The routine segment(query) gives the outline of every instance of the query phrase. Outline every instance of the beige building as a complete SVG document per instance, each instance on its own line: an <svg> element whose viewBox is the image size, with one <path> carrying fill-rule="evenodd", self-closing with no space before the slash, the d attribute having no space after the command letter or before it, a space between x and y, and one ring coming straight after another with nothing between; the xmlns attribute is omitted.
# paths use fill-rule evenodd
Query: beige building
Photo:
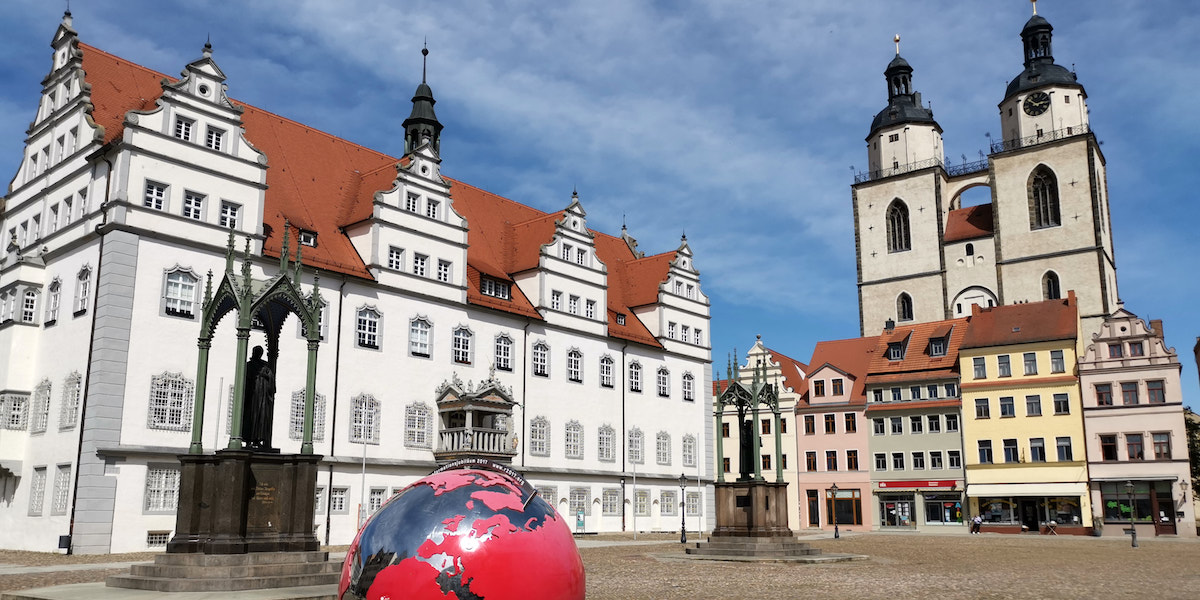
<svg viewBox="0 0 1200 600"><path fill-rule="evenodd" d="M887 67L888 105L875 116L867 141L869 171L857 175L852 191L855 221L861 333L878 330L890 318L899 324L935 321L971 315L971 305L984 307L1061 298L1075 289L1084 334L1098 330L1101 321L1118 307L1114 256L1108 206L1105 159L1088 123L1087 95L1073 72L1055 63L1051 50L1051 24L1035 14L1022 29L1024 69L1010 82L999 104L1001 135L991 143L991 154L978 162L948 165L942 147L942 130L912 84L912 67L898 54ZM990 190L990 203L962 207L962 192L979 186Z"/></svg>
<svg viewBox="0 0 1200 600"><path fill-rule="evenodd" d="M1104 535L1120 537L1133 518L1141 535L1177 535L1190 538L1196 536L1194 504L1188 501L1191 481L1180 374L1182 368L1176 351L1165 346L1161 321L1146 322L1122 308L1106 319L1079 361L1093 518Z"/></svg>

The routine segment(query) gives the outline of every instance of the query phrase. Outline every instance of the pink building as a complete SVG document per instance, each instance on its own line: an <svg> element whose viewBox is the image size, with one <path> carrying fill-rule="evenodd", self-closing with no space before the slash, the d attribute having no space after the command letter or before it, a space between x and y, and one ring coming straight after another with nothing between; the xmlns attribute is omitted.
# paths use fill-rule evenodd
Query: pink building
<svg viewBox="0 0 1200 600"><path fill-rule="evenodd" d="M797 425L797 493L802 499L799 528L833 529L835 522L843 530L869 531L873 525L869 505L872 497L868 448L868 426L864 417L866 402L865 383L869 365L876 351L878 338L874 336L844 340L819 342L809 363L810 368L795 409Z"/></svg>

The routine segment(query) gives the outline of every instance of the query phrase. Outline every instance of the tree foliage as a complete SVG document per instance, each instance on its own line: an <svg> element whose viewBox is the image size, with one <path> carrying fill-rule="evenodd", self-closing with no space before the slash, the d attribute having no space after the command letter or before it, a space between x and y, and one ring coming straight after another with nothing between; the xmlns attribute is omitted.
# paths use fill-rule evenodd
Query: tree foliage
<svg viewBox="0 0 1200 600"><path fill-rule="evenodd" d="M1193 495L1200 494L1200 417L1190 411L1185 414L1185 423L1188 442L1188 448L1191 471Z"/></svg>

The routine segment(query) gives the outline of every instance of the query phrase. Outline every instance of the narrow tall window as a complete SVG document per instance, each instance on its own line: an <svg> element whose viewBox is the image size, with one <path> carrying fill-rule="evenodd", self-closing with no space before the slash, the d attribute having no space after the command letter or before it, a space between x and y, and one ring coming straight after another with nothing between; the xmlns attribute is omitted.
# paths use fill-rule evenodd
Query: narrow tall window
<svg viewBox="0 0 1200 600"><path fill-rule="evenodd" d="M60 416L59 427L60 431L72 429L76 426L78 418L79 406L82 388L82 379L80 373L76 371L69 374L64 383L62 404Z"/></svg>
<svg viewBox="0 0 1200 600"><path fill-rule="evenodd" d="M306 392L303 388L292 392L289 419L289 439L302 440L303 436L305 397ZM325 396L314 392L313 440L318 441L324 440L326 400Z"/></svg>
<svg viewBox="0 0 1200 600"><path fill-rule="evenodd" d="M1048 271L1043 278L1043 284L1044 300L1051 300L1061 298L1060 284L1059 277L1052 271Z"/></svg>
<svg viewBox="0 0 1200 600"><path fill-rule="evenodd" d="M914 316L913 309L913 302L911 297L906 293L901 293L897 300L897 321L908 321L913 320Z"/></svg>
<svg viewBox="0 0 1200 600"><path fill-rule="evenodd" d="M175 123L174 136L185 141L191 141L192 137L192 132L194 125L194 121L183 117L177 117Z"/></svg>
<svg viewBox="0 0 1200 600"><path fill-rule="evenodd" d="M629 382L629 389L633 392L641 392L642 388L641 379L642 369L639 363L634 362L629 365L629 372L628 376Z"/></svg>
<svg viewBox="0 0 1200 600"><path fill-rule="evenodd" d="M219 223L222 228L231 229L236 229L237 225L240 206L236 204L226 201L222 201L221 206L220 222Z"/></svg>
<svg viewBox="0 0 1200 600"><path fill-rule="evenodd" d="M690 373L684 373L682 380L682 385L683 399L686 401L695 401L695 391L694 376Z"/></svg>
<svg viewBox="0 0 1200 600"><path fill-rule="evenodd" d="M428 256L420 254L415 254L413 258L413 265L412 270L414 275L423 277L426 276L428 259Z"/></svg>
<svg viewBox="0 0 1200 600"><path fill-rule="evenodd" d="M692 435L688 434L683 436L682 443L682 454L683 466L688 467L694 467L696 464L696 438Z"/></svg>
<svg viewBox="0 0 1200 600"><path fill-rule="evenodd" d="M375 310L368 308L358 309L357 316L356 329L358 346L366 348L379 349L379 336L380 314Z"/></svg>
<svg viewBox="0 0 1200 600"><path fill-rule="evenodd" d="M507 336L502 334L495 338L495 354L494 359L496 368L501 370L508 371L512 371L512 349L513 343L512 339Z"/></svg>
<svg viewBox="0 0 1200 600"><path fill-rule="evenodd" d="M430 341L431 325L428 321L419 318L411 321L409 334L410 352L413 356L428 357L431 355Z"/></svg>
<svg viewBox="0 0 1200 600"><path fill-rule="evenodd" d="M586 305L585 314L586 318L593 319L596 317L596 301L590 299L586 301Z"/></svg>
<svg viewBox="0 0 1200 600"><path fill-rule="evenodd" d="M535 456L549 456L550 452L550 425L548 419L539 416L534 418L531 422L530 429L530 453Z"/></svg>
<svg viewBox="0 0 1200 600"><path fill-rule="evenodd" d="M194 383L179 373L165 373L152 377L147 424L147 428L181 431L189 431L194 388Z"/></svg>
<svg viewBox="0 0 1200 600"><path fill-rule="evenodd" d="M671 442L670 435L665 432L659 432L656 437L656 460L657 464L666 466L671 464Z"/></svg>
<svg viewBox="0 0 1200 600"><path fill-rule="evenodd" d="M1044 166L1036 169L1031 177L1029 187L1029 208L1031 229L1039 229L1061 225L1057 180L1053 172Z"/></svg>
<svg viewBox="0 0 1200 600"><path fill-rule="evenodd" d="M413 403L406 407L405 418L405 446L426 449L431 448L432 433L431 422L431 409L423 403Z"/></svg>
<svg viewBox="0 0 1200 600"><path fill-rule="evenodd" d="M630 462L634 464L643 464L643 434L641 430L635 427L628 434L628 450L627 452Z"/></svg>
<svg viewBox="0 0 1200 600"><path fill-rule="evenodd" d="M29 427L30 433L42 433L46 431L49 419L51 392L51 382L47 379L43 379L35 388L32 395L32 411Z"/></svg>
<svg viewBox="0 0 1200 600"><path fill-rule="evenodd" d="M460 364L471 364L472 360L472 340L473 336L469 330L465 328L457 328L453 333L453 361Z"/></svg>
<svg viewBox="0 0 1200 600"><path fill-rule="evenodd" d="M164 206L167 188L164 184L148 181L147 180L143 202L143 206L149 208L156 210L163 210Z"/></svg>
<svg viewBox="0 0 1200 600"><path fill-rule="evenodd" d="M583 430L582 426L578 421L572 420L567 423L565 433L565 454L567 458L581 459L584 457L583 450Z"/></svg>
<svg viewBox="0 0 1200 600"><path fill-rule="evenodd" d="M432 219L439 219L439 212L440 204L438 201L430 199L431 200L427 200L426 207L426 216Z"/></svg>
<svg viewBox="0 0 1200 600"><path fill-rule="evenodd" d="M569 381L576 382L582 382L582 353L578 350L570 350L567 355L567 377Z"/></svg>
<svg viewBox="0 0 1200 600"><path fill-rule="evenodd" d="M669 371L664 367L658 369L657 374L657 394L662 397L667 397L670 395L669 376Z"/></svg>
<svg viewBox="0 0 1200 600"><path fill-rule="evenodd" d="M598 431L598 459L604 462L615 462L615 452L614 448L615 442L615 430L610 425L602 425Z"/></svg>
<svg viewBox="0 0 1200 600"><path fill-rule="evenodd" d="M892 253L911 250L911 241L909 227L909 216L907 206L901 201L897 199L892 202L887 211L887 234L888 252Z"/></svg>
<svg viewBox="0 0 1200 600"><path fill-rule="evenodd" d="M548 364L549 347L545 343L539 342L533 346L531 355L532 367L534 375L543 377L548 376Z"/></svg>
<svg viewBox="0 0 1200 600"><path fill-rule="evenodd" d="M223 130L209 126L206 131L206 146L210 149L218 151L223 150L223 140L225 133Z"/></svg>
<svg viewBox="0 0 1200 600"><path fill-rule="evenodd" d="M53 490L51 515L62 515L66 514L69 502L69 491L71 483L71 465L67 464L57 466Z"/></svg>
<svg viewBox="0 0 1200 600"><path fill-rule="evenodd" d="M37 305L38 293L34 290L26 290L23 297L22 306L21 321L27 323L33 323L37 315Z"/></svg>
<svg viewBox="0 0 1200 600"><path fill-rule="evenodd" d="M177 506L180 478L180 470L170 468L151 468L147 470L144 504L143 509L147 512L158 512L163 513L174 512Z"/></svg>
<svg viewBox="0 0 1200 600"><path fill-rule="evenodd" d="M195 296L197 280L192 274L186 271L174 271L167 274L164 289L164 310L167 315L189 318L193 318L194 312Z"/></svg>
<svg viewBox="0 0 1200 600"><path fill-rule="evenodd" d="M451 278L451 263L448 261L439 259L437 269L437 280L443 282L450 282Z"/></svg>
<svg viewBox="0 0 1200 600"><path fill-rule="evenodd" d="M367 444L378 444L380 439L380 404L371 394L362 394L352 399L352 407L350 441L354 443Z"/></svg>
<svg viewBox="0 0 1200 600"><path fill-rule="evenodd" d="M603 387L611 388L614 387L614 362L612 358L608 356L603 356L600 361L600 382Z"/></svg>

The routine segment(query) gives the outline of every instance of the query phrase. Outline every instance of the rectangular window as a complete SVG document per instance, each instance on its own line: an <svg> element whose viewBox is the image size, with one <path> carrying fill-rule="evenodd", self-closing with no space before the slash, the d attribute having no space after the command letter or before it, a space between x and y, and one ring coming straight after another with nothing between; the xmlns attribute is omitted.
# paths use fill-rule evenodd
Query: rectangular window
<svg viewBox="0 0 1200 600"><path fill-rule="evenodd" d="M298 232L297 239L299 244L304 246L313 247L317 246L317 232L300 229Z"/></svg>
<svg viewBox="0 0 1200 600"><path fill-rule="evenodd" d="M379 318L379 314L371 310L358 310L356 324L357 342L358 346L367 348L378 349Z"/></svg>
<svg viewBox="0 0 1200 600"><path fill-rule="evenodd" d="M990 412L989 399L985 398L977 398L975 401L975 419L986 419L990 418Z"/></svg>
<svg viewBox="0 0 1200 600"><path fill-rule="evenodd" d="M912 452L911 456L912 460L912 468L915 470L925 470L925 456L923 452Z"/></svg>
<svg viewBox="0 0 1200 600"><path fill-rule="evenodd" d="M883 390L879 389L875 389L872 393L874 403L875 402L883 402Z"/></svg>
<svg viewBox="0 0 1200 600"><path fill-rule="evenodd" d="M634 494L634 511L637 516L648 516L650 513L650 508L651 504L650 499L650 492L647 490L637 490Z"/></svg>
<svg viewBox="0 0 1200 600"><path fill-rule="evenodd" d="M437 267L437 280L443 282L450 282L451 278L451 263L448 261L439 259Z"/></svg>
<svg viewBox="0 0 1200 600"><path fill-rule="evenodd" d="M681 335L680 340L687 342L690 338L690 329L688 325L681 325Z"/></svg>
<svg viewBox="0 0 1200 600"><path fill-rule="evenodd" d="M344 514L348 512L348 505L347 501L349 488L343 487L336 487L331 490L329 502L329 512L339 514Z"/></svg>
<svg viewBox="0 0 1200 600"><path fill-rule="evenodd" d="M223 130L209 126L206 131L206 147L213 150L220 151L223 149L223 140L225 132Z"/></svg>
<svg viewBox="0 0 1200 600"><path fill-rule="evenodd" d="M539 343L534 345L531 355L532 369L534 375L544 377L548 376L548 356L549 350L548 346Z"/></svg>
<svg viewBox="0 0 1200 600"><path fill-rule="evenodd" d="M821 397L825 395L825 384L824 380L814 380L813 383L813 396Z"/></svg>
<svg viewBox="0 0 1200 600"><path fill-rule="evenodd" d="M387 265L389 269L398 270L403 270L403 249L391 246L388 251Z"/></svg>
<svg viewBox="0 0 1200 600"><path fill-rule="evenodd" d="M505 335L499 335L495 340L494 352L495 356L495 365L497 369L508 371L512 371L512 340Z"/></svg>
<svg viewBox="0 0 1200 600"><path fill-rule="evenodd" d="M809 472L815 472L818 470L817 463L817 455L815 451L806 452L806 470Z"/></svg>
<svg viewBox="0 0 1200 600"><path fill-rule="evenodd" d="M973 368L974 372L973 375L974 379L982 379L987 377L986 372L985 357L975 357L973 360Z"/></svg>
<svg viewBox="0 0 1200 600"><path fill-rule="evenodd" d="M422 277L426 276L428 256L420 254L415 254L413 258L413 263L412 268L413 274Z"/></svg>
<svg viewBox="0 0 1200 600"><path fill-rule="evenodd" d="M620 514L621 500L621 489L604 489L602 492L602 514L606 516L615 516Z"/></svg>
<svg viewBox="0 0 1200 600"><path fill-rule="evenodd" d="M943 459L943 455L941 451L931 451L929 454L930 469L939 470L944 468Z"/></svg>
<svg viewBox="0 0 1200 600"><path fill-rule="evenodd" d="M760 429L761 435L769 435L771 432L771 419L761 419Z"/></svg>
<svg viewBox="0 0 1200 600"><path fill-rule="evenodd" d="M1171 452L1170 433L1163 433L1152 433L1152 439L1153 443L1155 460L1171 460Z"/></svg>
<svg viewBox="0 0 1200 600"><path fill-rule="evenodd" d="M1139 403L1138 384L1137 382L1121 382L1121 386L1123 405L1136 405Z"/></svg>
<svg viewBox="0 0 1200 600"><path fill-rule="evenodd" d="M410 353L416 356L427 357L431 356L430 341L430 336L431 324L423 319L414 319L410 324L409 338L410 344Z"/></svg>
<svg viewBox="0 0 1200 600"><path fill-rule="evenodd" d="M408 194L406 198L405 205L405 210L415 213L418 212L419 204L419 196L415 194Z"/></svg>
<svg viewBox="0 0 1200 600"><path fill-rule="evenodd" d="M910 416L910 433L917 434L923 433L923 427L924 421L923 417L919 416Z"/></svg>
<svg viewBox="0 0 1200 600"><path fill-rule="evenodd" d="M1037 375L1037 360L1036 353L1032 352L1028 352L1023 354L1024 372L1025 375Z"/></svg>
<svg viewBox="0 0 1200 600"><path fill-rule="evenodd" d="M1117 439L1116 435L1101 435L1100 440L1102 460L1107 461L1114 461L1118 460L1117 443Z"/></svg>
<svg viewBox="0 0 1200 600"><path fill-rule="evenodd" d="M903 432L903 425L901 417L890 417L890 431L892 435L901 435Z"/></svg>
<svg viewBox="0 0 1200 600"><path fill-rule="evenodd" d="M1056 415L1064 415L1070 413L1070 407L1068 394L1063 393L1053 394L1053 400L1055 412Z"/></svg>
<svg viewBox="0 0 1200 600"><path fill-rule="evenodd" d="M875 465L874 467L876 471L887 471L887 457L885 453L876 453L874 456L874 461Z"/></svg>
<svg viewBox="0 0 1200 600"><path fill-rule="evenodd" d="M1139 357L1144 355L1144 347L1142 342L1129 342L1129 355L1132 357Z"/></svg>
<svg viewBox="0 0 1200 600"><path fill-rule="evenodd" d="M381 508L386 494L386 488L370 488L368 496L368 506L367 508L368 514L373 514Z"/></svg>
<svg viewBox="0 0 1200 600"><path fill-rule="evenodd" d="M1142 434L1139 433L1135 434L1125 434L1128 460L1144 460L1144 439Z"/></svg>
<svg viewBox="0 0 1200 600"><path fill-rule="evenodd" d="M962 467L961 455L960 451L952 450L947 451L947 456L948 468L953 469L961 469Z"/></svg>
<svg viewBox="0 0 1200 600"><path fill-rule="evenodd" d="M600 366L600 382L603 387L610 388L614 387L614 371L613 362L610 358L606 357L601 359ZM689 391L688 385L690 381L685 377L684 384L685 399Z"/></svg>
<svg viewBox="0 0 1200 600"><path fill-rule="evenodd" d="M857 450L846 450L847 466L847 470L854 471L859 470L858 454ZM786 469L786 464L784 466Z"/></svg>
<svg viewBox="0 0 1200 600"><path fill-rule="evenodd" d="M978 446L979 464L991 464L993 460L991 440L978 440Z"/></svg>
<svg viewBox="0 0 1200 600"><path fill-rule="evenodd" d="M1026 415L1030 417L1042 415L1040 395L1026 395Z"/></svg>
<svg viewBox="0 0 1200 600"><path fill-rule="evenodd" d="M853 433L857 431L856 414L854 413L844 413L844 428L846 433Z"/></svg>
<svg viewBox="0 0 1200 600"><path fill-rule="evenodd" d="M510 284L506 282L502 282L481 276L480 285L481 293L486 296L494 297L505 300L511 299L511 288Z"/></svg>
<svg viewBox="0 0 1200 600"><path fill-rule="evenodd" d="M660 516L677 516L676 492L672 490L670 491L662 491L660 497Z"/></svg>
<svg viewBox="0 0 1200 600"><path fill-rule="evenodd" d="M191 191L185 191L182 216L196 220L201 220L203 217L203 209L205 196Z"/></svg>
<svg viewBox="0 0 1200 600"><path fill-rule="evenodd" d="M585 314L585 318L592 319L596 318L596 301L590 299L586 301Z"/></svg>
<svg viewBox="0 0 1200 600"><path fill-rule="evenodd" d="M28 512L29 516L39 516L43 515L47 472L47 467L35 467L33 470L33 476L30 488L30 496Z"/></svg>
<svg viewBox="0 0 1200 600"><path fill-rule="evenodd" d="M1068 462L1073 461L1072 446L1070 437L1057 437L1056 441L1058 457L1058 462Z"/></svg>
<svg viewBox="0 0 1200 600"><path fill-rule="evenodd" d="M825 414L824 417L824 430L826 434L832 434L836 433L836 416L832 414Z"/></svg>
<svg viewBox="0 0 1200 600"><path fill-rule="evenodd" d="M1019 462L1018 448L1016 439L1004 439L1003 441L1004 463L1014 463Z"/></svg>
<svg viewBox="0 0 1200 600"><path fill-rule="evenodd" d="M901 388L897 387L893 387L891 390L891 397L892 401L902 401Z"/></svg>
<svg viewBox="0 0 1200 600"><path fill-rule="evenodd" d="M455 363L464 364L471 364L471 346L472 336L469 330L465 329L458 329L454 331L452 338L452 357Z"/></svg>
<svg viewBox="0 0 1200 600"><path fill-rule="evenodd" d="M1062 350L1052 350L1050 354L1051 356L1051 367L1052 373L1061 373L1065 372L1065 367L1064 354Z"/></svg>
<svg viewBox="0 0 1200 600"><path fill-rule="evenodd" d="M1102 406L1111 406L1113 403L1112 384L1096 384L1095 389L1097 405Z"/></svg>
<svg viewBox="0 0 1200 600"><path fill-rule="evenodd" d="M551 309L556 310L561 310L562 300L562 292L558 291L552 291L551 296Z"/></svg>
<svg viewBox="0 0 1200 600"><path fill-rule="evenodd" d="M936 338L930 340L930 355L936 357L945 356L947 349L946 338Z"/></svg>
<svg viewBox="0 0 1200 600"><path fill-rule="evenodd" d="M910 386L910 400L917 400L921 399L921 386Z"/></svg>
<svg viewBox="0 0 1200 600"><path fill-rule="evenodd" d="M1030 438L1030 460L1033 462L1046 462L1046 457L1044 439L1042 438Z"/></svg>
<svg viewBox="0 0 1200 600"><path fill-rule="evenodd" d="M944 385L945 393L947 398L953 398L958 396L957 385L954 383L947 383Z"/></svg>
<svg viewBox="0 0 1200 600"><path fill-rule="evenodd" d="M941 432L941 422L940 415L928 415L927 419L928 431L932 434L936 434Z"/></svg>
<svg viewBox="0 0 1200 600"><path fill-rule="evenodd" d="M176 511L180 479L180 470L171 468L148 468L146 478L144 504L143 508L145 512L156 513L167 513Z"/></svg>
<svg viewBox="0 0 1200 600"><path fill-rule="evenodd" d="M577 315L579 314L580 301L580 297L575 295L570 295L568 298L568 311L570 314Z"/></svg>
<svg viewBox="0 0 1200 600"><path fill-rule="evenodd" d="M702 345L703 343L702 331L700 328L696 328L693 333L694 333L693 338L694 336L694 343L698 345Z"/></svg>
<svg viewBox="0 0 1200 600"><path fill-rule="evenodd" d="M1150 380L1146 382L1148 394L1148 401L1152 404L1160 404L1166 402L1165 393L1165 384L1163 380Z"/></svg>
<svg viewBox="0 0 1200 600"><path fill-rule="evenodd" d="M585 265L587 253L585 249L581 248L577 248L575 258L577 264L581 265Z"/></svg>
<svg viewBox="0 0 1200 600"><path fill-rule="evenodd" d="M834 378L832 381L832 394L840 396L844 394L844 383L842 378Z"/></svg>
<svg viewBox="0 0 1200 600"><path fill-rule="evenodd" d="M145 188L145 193L143 202L143 206L149 208L156 210L163 210L165 201L167 187L163 184L147 181Z"/></svg>
<svg viewBox="0 0 1200 600"><path fill-rule="evenodd" d="M781 417L780 422L780 433L784 434L788 433L788 429L787 424L788 422L786 417Z"/></svg>
<svg viewBox="0 0 1200 600"><path fill-rule="evenodd" d="M880 418L872 418L873 428L873 435L885 435L885 423L884 419Z"/></svg>
<svg viewBox="0 0 1200 600"><path fill-rule="evenodd" d="M641 366L635 363L629 365L628 373L629 389L633 392L641 392L642 388L641 383Z"/></svg>
<svg viewBox="0 0 1200 600"><path fill-rule="evenodd" d="M901 452L892 453L892 470L905 470L905 455Z"/></svg>
<svg viewBox="0 0 1200 600"><path fill-rule="evenodd" d="M1013 397L1002 397L999 399L1000 405L1000 414L1001 418L1011 417L1015 417L1015 403Z"/></svg>
<svg viewBox="0 0 1200 600"><path fill-rule="evenodd" d="M570 261L572 253L573 246L564 243L561 247L561 258L565 261Z"/></svg>
<svg viewBox="0 0 1200 600"><path fill-rule="evenodd" d="M826 470L832 472L838 470L838 466L837 451L833 450L826 450Z"/></svg>
<svg viewBox="0 0 1200 600"><path fill-rule="evenodd" d="M938 387L935 383L931 385L927 385L927 394L930 399L936 399L938 396Z"/></svg>
<svg viewBox="0 0 1200 600"><path fill-rule="evenodd" d="M240 205L225 201L222 201L221 206L220 222L219 223L222 228L229 229L235 229L237 228Z"/></svg>
<svg viewBox="0 0 1200 600"><path fill-rule="evenodd" d="M177 117L175 123L174 136L185 141L191 141L192 137L192 132L194 124L193 120L182 117Z"/></svg>
<svg viewBox="0 0 1200 600"><path fill-rule="evenodd" d="M1123 354L1123 349L1121 343L1114 343L1108 345L1108 350L1109 358L1122 358Z"/></svg>
<svg viewBox="0 0 1200 600"><path fill-rule="evenodd" d="M439 212L440 204L437 200L428 199L426 205L426 217L433 219L439 219Z"/></svg>
<svg viewBox="0 0 1200 600"><path fill-rule="evenodd" d="M998 377L1007 377L1011 376L1010 355L1001 355L997 357L998 365Z"/></svg>
<svg viewBox="0 0 1200 600"><path fill-rule="evenodd" d="M771 455L765 454L761 456L761 467L764 471L768 471L772 468L771 465Z"/></svg>

